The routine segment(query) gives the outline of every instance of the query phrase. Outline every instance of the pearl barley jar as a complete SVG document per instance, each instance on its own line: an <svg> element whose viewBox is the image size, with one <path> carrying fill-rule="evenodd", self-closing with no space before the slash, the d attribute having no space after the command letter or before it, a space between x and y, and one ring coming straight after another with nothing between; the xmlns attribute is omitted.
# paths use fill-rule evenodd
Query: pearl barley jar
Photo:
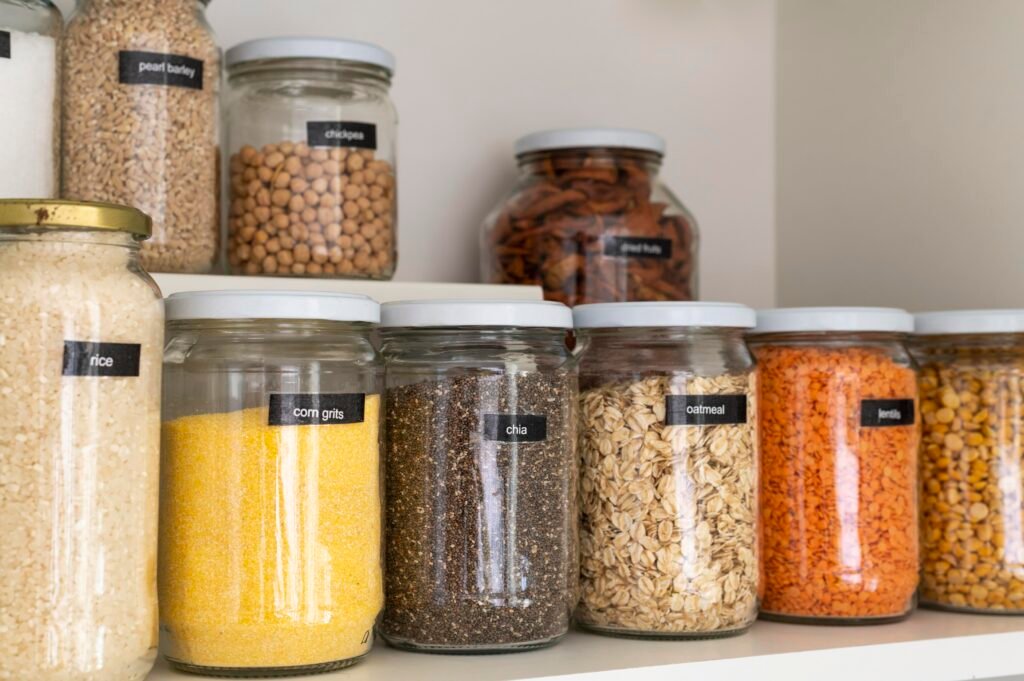
<svg viewBox="0 0 1024 681"><path fill-rule="evenodd" d="M161 363L163 311L159 290L138 265L139 241L149 235L149 219L136 210L98 203L0 201L0 616L0 679L7 681L136 681L145 677L155 660L157 641L156 565Z"/></svg>

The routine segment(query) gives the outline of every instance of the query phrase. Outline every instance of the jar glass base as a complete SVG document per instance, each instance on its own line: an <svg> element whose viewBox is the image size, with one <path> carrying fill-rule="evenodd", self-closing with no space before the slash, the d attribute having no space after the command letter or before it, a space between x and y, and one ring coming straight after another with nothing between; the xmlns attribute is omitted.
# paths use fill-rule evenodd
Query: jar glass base
<svg viewBox="0 0 1024 681"><path fill-rule="evenodd" d="M921 599L919 602L920 607L931 610L967 614L1002 616L1010 616L1017 617L1024 616L1024 609L991 609L977 608L969 606L958 606L940 602Z"/></svg>
<svg viewBox="0 0 1024 681"><path fill-rule="evenodd" d="M633 630L590 624L581 622L577 625L588 632L601 635L619 638L655 640L708 640L737 637L746 633L752 624L747 624L737 628L717 631L694 631L690 632L670 631L653 631Z"/></svg>
<svg viewBox="0 0 1024 681"><path fill-rule="evenodd" d="M209 677L234 678L272 678L311 675L327 673L349 667L362 660L365 654L355 658L312 665L302 665L283 667L248 668L226 667L215 667L190 664L169 657L165 658L171 666L178 671Z"/></svg>
<svg viewBox="0 0 1024 681"><path fill-rule="evenodd" d="M382 638L391 646L397 649L420 653L450 655L485 655L523 652L551 647L563 639L566 633L553 638L522 643L498 644L465 644L467 645L421 643L382 634Z"/></svg>
<svg viewBox="0 0 1024 681"><path fill-rule="evenodd" d="M792 624L836 626L866 626L896 623L906 620L911 615L912 611L896 615L857 617L848 617L801 615L795 615L762 611L759 615L759 619L767 621Z"/></svg>

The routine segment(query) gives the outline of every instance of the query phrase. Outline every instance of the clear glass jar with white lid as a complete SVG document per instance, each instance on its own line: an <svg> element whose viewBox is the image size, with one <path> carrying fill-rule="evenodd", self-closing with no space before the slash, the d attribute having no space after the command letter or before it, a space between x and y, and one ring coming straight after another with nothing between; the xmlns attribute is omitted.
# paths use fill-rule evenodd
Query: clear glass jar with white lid
<svg viewBox="0 0 1024 681"><path fill-rule="evenodd" d="M483 653L533 649L553 644L566 635L577 596L577 464L575 454L576 377L574 359L564 343L572 312L561 304L536 301L416 301L382 306L382 349L386 364L387 483L386 536L386 606L379 631L392 646L435 652Z"/></svg>
<svg viewBox="0 0 1024 681"><path fill-rule="evenodd" d="M1024 412L1024 310L967 310L917 314L911 350L920 367L921 415L923 434L921 449L921 532L922 556L920 597L922 605L958 611L1024 615Z"/></svg>
<svg viewBox="0 0 1024 681"><path fill-rule="evenodd" d="M236 274L391 279L397 261L396 111L388 92L395 67L394 57L381 47L354 41L320 38L271 38L247 42L230 49L226 54L228 91L225 101L226 168L229 197L226 246L229 269Z"/></svg>
<svg viewBox="0 0 1024 681"><path fill-rule="evenodd" d="M4 89L4 106L0 108L0 148L4 149L3 160L0 164L0 198L36 199L51 198L57 196L60 171L60 144L61 48L64 23L60 10L49 0L0 0L0 80Z"/></svg>
<svg viewBox="0 0 1024 681"><path fill-rule="evenodd" d="M758 471L756 371L743 334L754 326L755 311L735 303L597 303L573 309L579 347L581 494L581 598L576 617L579 624L598 633L655 638L706 638L742 633L756 620L758 604L758 548L757 521Z"/></svg>
<svg viewBox="0 0 1024 681"><path fill-rule="evenodd" d="M373 627L384 601L382 588L380 430L382 364L370 338L379 318L379 305L365 296L307 292L223 291L175 294L167 299L168 337L166 346L161 481L159 586L161 626L167 641L166 655L174 667L188 671L232 677L281 676L327 671L349 666L371 650Z"/></svg>

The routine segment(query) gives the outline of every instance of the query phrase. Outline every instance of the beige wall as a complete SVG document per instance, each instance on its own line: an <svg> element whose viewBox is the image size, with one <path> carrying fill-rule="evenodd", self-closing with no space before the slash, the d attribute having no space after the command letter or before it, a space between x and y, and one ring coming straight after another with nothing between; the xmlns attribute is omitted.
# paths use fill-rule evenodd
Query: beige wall
<svg viewBox="0 0 1024 681"><path fill-rule="evenodd" d="M1024 2L1015 0L780 0L778 26L778 245L779 299L782 304L877 304L929 309L969 306L1024 306Z"/></svg>
<svg viewBox="0 0 1024 681"><path fill-rule="evenodd" d="M400 113L400 280L473 281L478 277L477 236L480 221L513 180L512 141L522 133L548 127L582 125L634 126L660 132L670 143L663 176L697 215L703 230L703 297L771 305L775 292L773 154L775 2L761 0L213 0L209 15L223 46L262 36L315 34L371 40L395 51L399 65L393 93Z"/></svg>

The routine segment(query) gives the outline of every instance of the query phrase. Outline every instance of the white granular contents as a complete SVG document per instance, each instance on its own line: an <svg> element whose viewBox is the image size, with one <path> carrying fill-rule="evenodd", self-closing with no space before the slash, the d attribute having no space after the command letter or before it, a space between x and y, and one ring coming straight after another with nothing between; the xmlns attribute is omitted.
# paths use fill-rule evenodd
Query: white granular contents
<svg viewBox="0 0 1024 681"><path fill-rule="evenodd" d="M96 244L97 233L62 233L62 243L47 238L0 236L0 538L0 679L22 681L134 681L145 678L155 659L157 638L156 570L159 444L159 405L163 327L162 301L150 282L129 269L129 248ZM64 340L137 343L142 345L139 377L62 377ZM102 238L128 243L126 235L110 233Z"/></svg>
<svg viewBox="0 0 1024 681"><path fill-rule="evenodd" d="M51 198L55 196L57 175L56 161L56 117L59 110L57 99L57 43L54 38L39 34L16 31L0 25L0 30L9 31L11 38L11 58L0 58L0 83L4 92L0 96L0 147L3 151L0 173L0 198Z"/></svg>

